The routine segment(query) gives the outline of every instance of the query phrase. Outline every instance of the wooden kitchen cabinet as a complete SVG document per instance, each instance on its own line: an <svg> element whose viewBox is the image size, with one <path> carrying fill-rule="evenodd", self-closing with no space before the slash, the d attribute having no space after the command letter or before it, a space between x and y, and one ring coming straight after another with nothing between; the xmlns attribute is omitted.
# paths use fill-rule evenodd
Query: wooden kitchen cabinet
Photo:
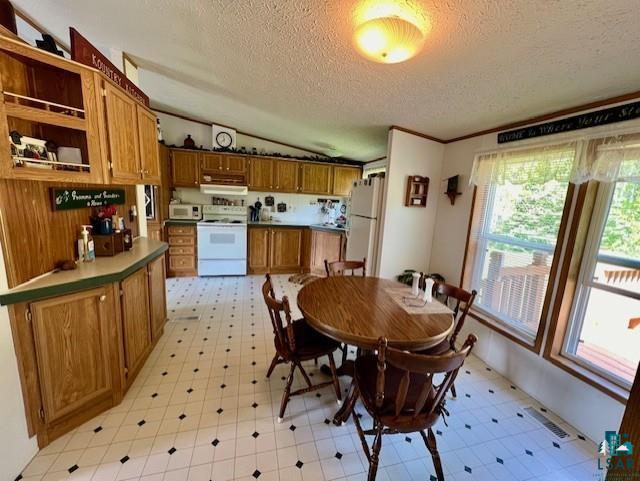
<svg viewBox="0 0 640 481"><path fill-rule="evenodd" d="M249 187L251 190L264 191L268 191L272 190L274 185L273 180L273 169L274 159L262 157L251 157L249 160Z"/></svg>
<svg viewBox="0 0 640 481"><path fill-rule="evenodd" d="M125 375L127 386L131 383L141 368L151 349L151 330L149 306L149 290L147 269L143 268L121 281L121 301L122 319L125 360Z"/></svg>
<svg viewBox="0 0 640 481"><path fill-rule="evenodd" d="M131 184L139 183L141 179L140 159L136 101L119 88L109 82L104 81L103 86L105 94L106 124L109 151L108 156L112 183Z"/></svg>
<svg viewBox="0 0 640 481"><path fill-rule="evenodd" d="M38 418L42 424L38 430L40 444L45 444L111 406L119 401L120 379L118 356L118 316L115 310L114 289L110 286L103 287L33 302L29 306L27 319L31 320L37 370L37 379L31 378L35 383L39 381L41 409ZM22 330L23 335L29 335L28 330Z"/></svg>
<svg viewBox="0 0 640 481"><path fill-rule="evenodd" d="M299 272L302 266L302 248L303 230L291 228L271 228L271 235L270 258L270 270L274 273L280 273Z"/></svg>
<svg viewBox="0 0 640 481"><path fill-rule="evenodd" d="M262 274L269 271L270 261L271 257L270 252L270 243L271 229L265 228L250 227L248 230L248 272L252 274Z"/></svg>
<svg viewBox="0 0 640 481"><path fill-rule="evenodd" d="M161 169L159 151L159 147L157 139L157 124L156 115L136 102L138 133L140 156L141 177L144 184L161 184Z"/></svg>
<svg viewBox="0 0 640 481"><path fill-rule="evenodd" d="M223 171L225 171L230 175L241 175L246 176L247 170L246 157L239 155L232 155L226 154L223 158Z"/></svg>
<svg viewBox="0 0 640 481"><path fill-rule="evenodd" d="M353 182L362 177L362 171L359 167L341 166L336 165L333 169L333 186L332 191L333 195L344 197L349 196L351 191Z"/></svg>
<svg viewBox="0 0 640 481"><path fill-rule="evenodd" d="M166 234L169 245L169 253L167 258L168 270L168 277L172 277L197 276L197 267L196 244L197 232L195 226L191 225L168 225Z"/></svg>
<svg viewBox="0 0 640 481"><path fill-rule="evenodd" d="M301 168L300 192L308 194L331 195L332 191L333 166L329 164L311 163L303 162Z"/></svg>
<svg viewBox="0 0 640 481"><path fill-rule="evenodd" d="M198 152L193 151L173 150L171 153L171 174L174 187L195 187L199 185L200 167Z"/></svg>
<svg viewBox="0 0 640 481"><path fill-rule="evenodd" d="M150 321L152 342L156 342L162 334L167 318L165 260L164 256L160 256L147 265L150 312Z"/></svg>
<svg viewBox="0 0 640 481"><path fill-rule="evenodd" d="M217 171L223 169L223 155L218 153L211 153L207 152L201 154L200 167L201 171Z"/></svg>
<svg viewBox="0 0 640 481"><path fill-rule="evenodd" d="M276 159L273 164L274 166L273 181L275 185L274 189L279 192L294 193L298 192L300 188L299 184L300 174L300 162Z"/></svg>
<svg viewBox="0 0 640 481"><path fill-rule="evenodd" d="M344 234L317 230L316 230L311 230L311 236L310 255L309 253L310 264L309 268L310 272L320 275L325 275L325 270L324 263L325 259L330 262L336 261L344 259L345 252L344 241Z"/></svg>
<svg viewBox="0 0 640 481"><path fill-rule="evenodd" d="M303 228L284 228L250 227L248 231L248 270L250 274L277 273L296 273L302 271L302 264Z"/></svg>

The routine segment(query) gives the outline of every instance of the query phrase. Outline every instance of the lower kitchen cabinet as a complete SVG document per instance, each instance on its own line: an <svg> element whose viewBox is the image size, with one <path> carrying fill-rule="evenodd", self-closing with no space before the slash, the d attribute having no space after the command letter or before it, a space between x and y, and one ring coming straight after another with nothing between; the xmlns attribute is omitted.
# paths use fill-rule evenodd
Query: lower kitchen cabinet
<svg viewBox="0 0 640 481"><path fill-rule="evenodd" d="M310 261L309 271L315 274L322 275L326 275L324 261L332 262L344 259L345 251L344 242L345 234L316 230L311 230L311 241L309 257Z"/></svg>
<svg viewBox="0 0 640 481"><path fill-rule="evenodd" d="M34 302L29 305L27 318L31 318L33 342L37 372L33 372L39 382L41 397L38 416L46 431L44 439L55 438L116 403L119 397L119 376L117 323L118 317L115 307L113 292L109 286Z"/></svg>
<svg viewBox="0 0 640 481"><path fill-rule="evenodd" d="M271 257L270 268L272 273L281 273L300 272L301 268L303 229L279 228L273 228L271 231L271 247L270 251Z"/></svg>
<svg viewBox="0 0 640 481"><path fill-rule="evenodd" d="M150 315L151 337L153 343L162 335L167 318L166 287L165 261L164 257L159 257L149 263L147 267L148 271L148 285L149 293Z"/></svg>
<svg viewBox="0 0 640 481"><path fill-rule="evenodd" d="M90 289L38 300L10 305L12 334L20 371L29 435L36 435L41 448L102 412L118 404L146 360L152 348L162 334L167 315L165 285L165 257L161 254L127 277L117 282Z"/></svg>
<svg viewBox="0 0 640 481"><path fill-rule="evenodd" d="M167 277L172 277L197 276L197 270L196 241L197 234L196 227L192 225L171 225L167 227L167 233L166 237L169 244L169 254L167 260L168 268Z"/></svg>
<svg viewBox="0 0 640 481"><path fill-rule="evenodd" d="M248 270L250 274L275 273L294 273L302 271L302 260L303 228L275 228L249 227L248 232Z"/></svg>

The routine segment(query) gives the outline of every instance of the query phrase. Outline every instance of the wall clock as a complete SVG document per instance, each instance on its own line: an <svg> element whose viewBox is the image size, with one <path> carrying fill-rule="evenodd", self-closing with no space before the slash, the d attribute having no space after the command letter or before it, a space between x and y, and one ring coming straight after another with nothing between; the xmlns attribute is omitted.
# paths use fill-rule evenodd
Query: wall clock
<svg viewBox="0 0 640 481"><path fill-rule="evenodd" d="M223 148L227 148L231 146L233 141L231 134L225 131L222 131L217 134L215 139L218 146Z"/></svg>

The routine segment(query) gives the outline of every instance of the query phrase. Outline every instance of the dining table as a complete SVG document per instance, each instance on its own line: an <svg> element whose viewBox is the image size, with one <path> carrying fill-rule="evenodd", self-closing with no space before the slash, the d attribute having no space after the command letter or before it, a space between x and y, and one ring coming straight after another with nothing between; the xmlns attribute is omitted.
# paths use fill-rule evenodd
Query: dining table
<svg viewBox="0 0 640 481"><path fill-rule="evenodd" d="M386 338L389 346L412 352L428 349L443 341L454 329L454 316L452 310L436 300L424 303L421 297L412 295L410 287L393 280L374 277L350 276L333 276L314 280L306 285L298 292L297 305L309 325L319 332L344 344L357 347L359 352L369 352L376 349L380 337ZM346 400L334 417L334 423L338 425L347 420L357 399L357 391L352 381ZM339 375L353 376L353 360L349 360L337 370Z"/></svg>

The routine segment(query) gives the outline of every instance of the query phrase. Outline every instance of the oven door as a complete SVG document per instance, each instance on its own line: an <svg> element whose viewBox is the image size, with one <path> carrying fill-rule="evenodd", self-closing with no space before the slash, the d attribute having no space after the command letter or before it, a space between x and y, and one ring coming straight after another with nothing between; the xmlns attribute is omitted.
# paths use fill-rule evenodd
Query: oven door
<svg viewBox="0 0 640 481"><path fill-rule="evenodd" d="M198 257L200 260L215 259L246 259L247 249L247 229L246 225L198 225L197 230Z"/></svg>

